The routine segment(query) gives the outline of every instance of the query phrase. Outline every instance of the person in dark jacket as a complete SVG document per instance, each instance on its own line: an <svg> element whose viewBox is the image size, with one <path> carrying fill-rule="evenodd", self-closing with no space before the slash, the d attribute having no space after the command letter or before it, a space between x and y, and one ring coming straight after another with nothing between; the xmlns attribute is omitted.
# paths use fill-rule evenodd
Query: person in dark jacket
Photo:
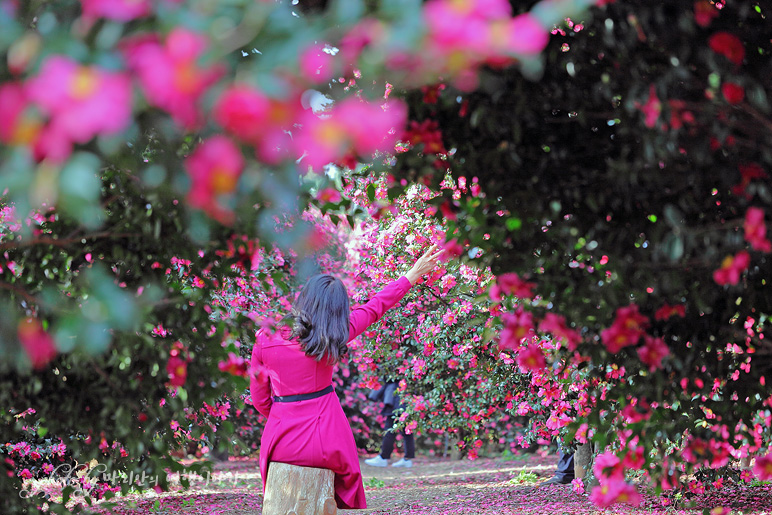
<svg viewBox="0 0 772 515"><path fill-rule="evenodd" d="M385 403L382 413L386 418L385 431L380 453L374 457L365 460L365 464L378 467L386 467L391 456L393 450L396 437L396 432L393 428L395 420L395 412L402 408L396 382L390 381L384 384L380 389L374 390L369 394L368 398L373 401ZM414 435L403 432L405 451L404 457L391 465L394 467L403 467L407 468L412 467L412 462L415 452L415 446Z"/></svg>

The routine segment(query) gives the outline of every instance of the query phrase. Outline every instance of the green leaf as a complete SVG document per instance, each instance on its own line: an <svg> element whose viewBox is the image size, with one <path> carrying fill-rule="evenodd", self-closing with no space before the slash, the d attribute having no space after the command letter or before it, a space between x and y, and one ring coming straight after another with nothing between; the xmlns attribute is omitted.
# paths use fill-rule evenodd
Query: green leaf
<svg viewBox="0 0 772 515"><path fill-rule="evenodd" d="M375 201L375 197L376 189L375 185L371 182L367 187L366 191L368 199L371 203Z"/></svg>

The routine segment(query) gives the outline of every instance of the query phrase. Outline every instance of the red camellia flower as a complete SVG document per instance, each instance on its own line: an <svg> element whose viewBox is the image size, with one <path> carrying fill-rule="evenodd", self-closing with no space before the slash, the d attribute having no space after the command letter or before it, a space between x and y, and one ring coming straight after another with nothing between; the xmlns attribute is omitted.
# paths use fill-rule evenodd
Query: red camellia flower
<svg viewBox="0 0 772 515"><path fill-rule="evenodd" d="M721 89L724 99L730 104L737 104L741 103L744 99L745 92L743 87L737 84L731 82L727 82L722 85Z"/></svg>
<svg viewBox="0 0 772 515"><path fill-rule="evenodd" d="M719 10L708 0L697 0L694 5L694 17L697 24L702 27L708 27L713 19L718 16Z"/></svg>
<svg viewBox="0 0 772 515"><path fill-rule="evenodd" d="M43 328L38 320L34 318L27 318L19 323L17 331L20 342L30 361L34 369L41 369L57 355L57 350L53 339Z"/></svg>
<svg viewBox="0 0 772 515"><path fill-rule="evenodd" d="M180 387L185 384L187 376L187 361L179 357L179 355L172 355L167 362L168 384L174 387Z"/></svg>
<svg viewBox="0 0 772 515"><path fill-rule="evenodd" d="M768 177L768 175L758 163L750 163L739 165L738 170L741 175L741 182L731 187L732 193L736 195L746 195L745 191L752 181L758 179L764 179Z"/></svg>
<svg viewBox="0 0 772 515"><path fill-rule="evenodd" d="M685 317L685 307L683 304L679 305L671 306L666 303L656 311L654 316L655 320L666 320L674 316Z"/></svg>
<svg viewBox="0 0 772 515"><path fill-rule="evenodd" d="M745 56L745 52L744 47L740 39L736 36L730 33L721 31L714 34L709 38L709 45L712 50L717 53L724 56L733 63L737 65L741 64Z"/></svg>

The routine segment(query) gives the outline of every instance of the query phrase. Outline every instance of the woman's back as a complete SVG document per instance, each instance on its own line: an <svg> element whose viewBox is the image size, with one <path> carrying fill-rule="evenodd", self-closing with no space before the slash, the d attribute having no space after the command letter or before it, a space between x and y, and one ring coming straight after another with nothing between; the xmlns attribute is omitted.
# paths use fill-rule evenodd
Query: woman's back
<svg viewBox="0 0 772 515"><path fill-rule="evenodd" d="M297 341L289 340L290 330L286 328L275 332L261 331L258 335L258 344L262 354L261 359L270 380L273 396L283 396L305 394L322 390L332 383L333 367L325 360L318 361L306 355Z"/></svg>

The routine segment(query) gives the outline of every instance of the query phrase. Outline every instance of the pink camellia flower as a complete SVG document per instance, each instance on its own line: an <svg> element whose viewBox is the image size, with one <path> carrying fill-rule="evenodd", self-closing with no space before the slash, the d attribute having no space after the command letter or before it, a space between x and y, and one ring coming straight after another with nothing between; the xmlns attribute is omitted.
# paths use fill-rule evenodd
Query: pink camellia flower
<svg viewBox="0 0 772 515"><path fill-rule="evenodd" d="M19 341L21 345L28 357L34 369L41 369L53 359L57 354L57 350L53 339L48 332L45 331L39 321L34 318L28 318L19 322L17 330Z"/></svg>
<svg viewBox="0 0 772 515"><path fill-rule="evenodd" d="M661 363L663 358L669 355L669 349L662 338L656 338L646 335L644 337L644 345L638 349L639 356L642 362L648 366L651 372L661 368Z"/></svg>
<svg viewBox="0 0 772 515"><path fill-rule="evenodd" d="M639 313L637 305L633 304L632 305L617 309L615 320L611 327L604 329L601 333L601 340L610 352L617 353L624 347L636 344L642 335L644 328L648 326L648 319Z"/></svg>
<svg viewBox="0 0 772 515"><path fill-rule="evenodd" d="M519 349L522 339L534 335L534 325L532 313L526 311L519 307L514 313L506 313L502 315L502 320L504 327L500 335L499 345L505 349Z"/></svg>
<svg viewBox="0 0 772 515"><path fill-rule="evenodd" d="M508 23L509 38L506 47L512 54L529 56L536 55L542 52L549 42L549 32L531 13L523 13L511 19Z"/></svg>
<svg viewBox="0 0 772 515"><path fill-rule="evenodd" d="M539 331L552 334L555 339L564 343L569 351L575 350L581 340L581 336L578 331L572 329L566 324L565 317L552 313L547 313L539 325Z"/></svg>
<svg viewBox="0 0 772 515"><path fill-rule="evenodd" d="M220 64L202 68L198 61L208 48L209 44L205 36L184 28L176 28L170 32L162 44L154 37L138 37L124 44L124 53L131 69L137 74L143 91L150 104L167 111L178 124L186 128L196 128L202 123L202 117L198 107L198 100L211 85L222 76L224 69Z"/></svg>
<svg viewBox="0 0 772 515"><path fill-rule="evenodd" d="M46 133L41 139L55 138L62 145L73 143L85 143L100 134L113 134L126 128L130 124L132 107L130 79L127 74L110 72L95 66L84 66L68 57L54 55L45 61L38 75L29 80L27 84L27 93L31 101L38 105L43 113L49 117L49 124L46 128ZM64 159L70 153L66 150L58 153L54 158Z"/></svg>
<svg viewBox="0 0 772 515"><path fill-rule="evenodd" d="M229 352L227 361L222 361L217 365L220 371L241 377L247 377L248 374L249 362L242 357L232 352Z"/></svg>
<svg viewBox="0 0 772 515"><path fill-rule="evenodd" d="M24 469L17 474L17 475L23 479L31 479L33 476L29 469L28 468L24 468Z"/></svg>
<svg viewBox="0 0 772 515"><path fill-rule="evenodd" d="M633 424L650 418L651 414L649 403L644 400L640 400L640 401L626 405L623 409L621 413L627 424Z"/></svg>
<svg viewBox="0 0 772 515"><path fill-rule="evenodd" d="M604 483L593 489L590 495L590 499L598 506L604 508L616 503L624 503L638 506L641 501L641 497L634 485L625 482L624 480L619 479Z"/></svg>
<svg viewBox="0 0 772 515"><path fill-rule="evenodd" d="M772 480L772 452L763 457L757 458L755 460L753 471L757 478L764 481Z"/></svg>
<svg viewBox="0 0 772 515"><path fill-rule="evenodd" d="M611 452L605 452L597 455L593 463L593 470L596 477L607 479L614 478L624 480L624 469L621 467L619 457L615 454Z"/></svg>
<svg viewBox="0 0 772 515"><path fill-rule="evenodd" d="M214 120L233 135L246 142L255 143L265 134L264 127L268 121L270 109L270 101L262 92L247 84L236 84L226 89L219 98L214 108Z"/></svg>
<svg viewBox="0 0 772 515"><path fill-rule="evenodd" d="M3 122L0 126L0 142L10 145L30 145L36 141L41 130L42 122L37 116L32 113L31 105L24 87L20 84L11 82L0 85L0 118Z"/></svg>
<svg viewBox="0 0 772 515"><path fill-rule="evenodd" d="M744 45L738 37L730 33L721 31L714 34L709 38L709 47L715 52L723 56L736 65L741 65L745 55Z"/></svg>
<svg viewBox="0 0 772 515"><path fill-rule="evenodd" d="M50 475L54 470L54 469L53 465L49 463L46 463L42 465L42 469L45 474L49 474Z"/></svg>
<svg viewBox="0 0 772 515"><path fill-rule="evenodd" d="M506 0L430 0L423 5L423 17L429 32L430 47L434 48L443 55L449 55L457 50L484 53L489 44L488 28L490 21L507 19L511 14L511 7Z"/></svg>
<svg viewBox="0 0 772 515"><path fill-rule="evenodd" d="M327 187L319 191L315 198L323 203L337 203L341 201L342 197L340 193L337 189L331 187Z"/></svg>
<svg viewBox="0 0 772 515"><path fill-rule="evenodd" d="M649 97L646 103L642 105L638 104L638 106L645 116L644 123L648 128L654 128L659 118L662 108L662 103L656 93L656 88L654 84L650 84Z"/></svg>
<svg viewBox="0 0 772 515"><path fill-rule="evenodd" d="M765 212L762 208L754 207L749 207L746 213L744 224L744 230L745 238L751 245L754 249L764 252L768 252L772 251L772 242L766 237L767 231L765 220Z"/></svg>
<svg viewBox="0 0 772 515"><path fill-rule="evenodd" d="M214 119L236 138L256 147L259 157L268 163L276 163L287 153L291 144L291 139L286 133L301 116L302 108L301 96L292 90L282 99L269 98L257 89L247 84L236 84L225 90L216 103L214 109Z"/></svg>
<svg viewBox="0 0 772 515"><path fill-rule="evenodd" d="M329 82L335 73L334 62L334 56L330 53L326 51L326 45L320 44L314 44L301 51L299 61L299 65L301 76L312 83L319 84Z"/></svg>
<svg viewBox="0 0 772 515"><path fill-rule="evenodd" d="M643 447L637 446L631 446L628 450L622 462L622 466L626 469L631 469L640 470L644 465L646 460L644 456Z"/></svg>
<svg viewBox="0 0 772 515"><path fill-rule="evenodd" d="M220 200L221 196L232 194L235 190L244 166L244 158L238 147L228 137L217 135L207 140L197 147L191 155L185 160L185 165L191 180L191 188L187 196L187 200L192 207L202 209L214 218L224 223L231 223L233 216L231 210L223 206Z"/></svg>
<svg viewBox="0 0 772 515"><path fill-rule="evenodd" d="M442 317L443 322L447 325L452 325L456 322L457 318L456 313L451 310L448 310Z"/></svg>
<svg viewBox="0 0 772 515"><path fill-rule="evenodd" d="M513 295L519 299L532 299L534 295L532 291L536 284L522 279L515 273L507 273L497 276L495 284L491 288L489 295L492 300L496 301L500 300L502 295Z"/></svg>
<svg viewBox="0 0 772 515"><path fill-rule="evenodd" d="M406 122L407 112L405 104L401 101L393 100L381 105L364 102L357 98L350 97L334 105L330 111L321 116L310 110L303 111L299 121L302 129L293 140L297 155L305 155L304 162L313 168L318 169L343 157L351 147L359 155L370 157L376 152L393 149L397 138Z"/></svg>
<svg viewBox="0 0 772 515"><path fill-rule="evenodd" d="M517 352L516 361L520 370L524 373L541 371L545 369L547 365L543 351L537 345L529 345L529 346L522 348Z"/></svg>
<svg viewBox="0 0 772 515"><path fill-rule="evenodd" d="M572 488L573 493L582 494L586 492L585 487L582 479L576 478L571 482Z"/></svg>
<svg viewBox="0 0 772 515"><path fill-rule="evenodd" d="M733 284L738 284L741 273L748 269L750 262L750 254L746 251L741 251L735 256L727 256L724 260L720 269L714 271L713 276L715 282L720 285Z"/></svg>
<svg viewBox="0 0 772 515"><path fill-rule="evenodd" d="M444 261L461 256L463 253L463 247L461 243L456 239L452 239L441 244L441 246L445 251L442 257Z"/></svg>
<svg viewBox="0 0 772 515"><path fill-rule="evenodd" d="M80 0L82 5L82 11L85 18L105 18L122 22L129 21L138 18L147 16L152 12L150 0Z"/></svg>

